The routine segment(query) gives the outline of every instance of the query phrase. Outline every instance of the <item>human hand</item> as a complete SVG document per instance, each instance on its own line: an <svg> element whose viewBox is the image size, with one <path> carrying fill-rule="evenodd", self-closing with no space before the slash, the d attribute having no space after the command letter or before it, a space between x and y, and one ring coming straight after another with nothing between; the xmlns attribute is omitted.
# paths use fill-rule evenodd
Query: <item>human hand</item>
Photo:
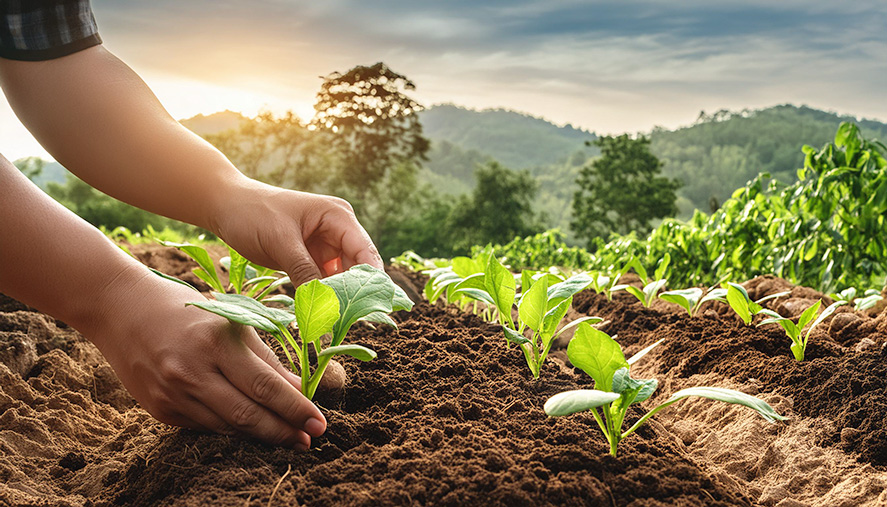
<svg viewBox="0 0 887 507"><path fill-rule="evenodd" d="M88 336L103 353L128 391L152 416L168 424L231 435L251 436L271 444L291 446L303 450L310 448L311 436L317 437L325 431L326 421L319 409L302 395L300 379L285 368L252 328L231 324L225 319L185 304L203 297L188 288L153 275L140 267L125 274L102 295L96 306L101 309Z"/></svg>
<svg viewBox="0 0 887 507"><path fill-rule="evenodd" d="M233 191L228 192L223 204L217 207L209 221L214 232L243 256L260 265L286 271L294 285L340 272L358 264L368 264L381 269L383 264L376 247L355 216L350 204L339 198L316 194L286 190L249 180L236 186Z"/></svg>

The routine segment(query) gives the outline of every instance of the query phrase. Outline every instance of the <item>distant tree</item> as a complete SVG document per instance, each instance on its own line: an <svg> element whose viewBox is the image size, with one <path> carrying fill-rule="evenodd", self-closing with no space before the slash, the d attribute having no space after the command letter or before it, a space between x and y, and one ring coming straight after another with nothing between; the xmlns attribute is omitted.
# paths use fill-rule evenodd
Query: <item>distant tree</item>
<svg viewBox="0 0 887 507"><path fill-rule="evenodd" d="M42 172L47 162L39 157L32 156L18 159L13 162L14 166L18 168L27 178L33 181L42 174Z"/></svg>
<svg viewBox="0 0 887 507"><path fill-rule="evenodd" d="M626 234L633 231L646 235L651 229L651 220L673 215L677 212L675 191L680 187L679 181L660 176L663 163L649 151L650 140L642 135L635 139L626 134L617 137L605 136L592 142L601 149L602 156L581 169L577 182L579 189L573 196L573 220L570 225L578 237L586 239L591 248L595 238L607 238L611 232Z"/></svg>
<svg viewBox="0 0 887 507"><path fill-rule="evenodd" d="M113 198L97 190L74 175L69 173L66 178L66 183L48 182L47 187L47 193L63 205L82 218L97 227L104 226L108 229L113 229L119 226L125 227L135 232L141 232L149 225L158 230L170 228L190 236L209 233L200 228L145 211Z"/></svg>
<svg viewBox="0 0 887 507"><path fill-rule="evenodd" d="M471 246L492 243L506 244L517 236L526 236L540 232L544 228L539 217L535 215L533 205L538 187L536 180L526 171L512 171L496 162L491 162L476 169L475 176L477 182L471 196L463 196L457 201L449 218L448 234L456 252L467 253Z"/></svg>
<svg viewBox="0 0 887 507"><path fill-rule="evenodd" d="M417 113L423 108L420 104L405 94L405 90L415 90L415 85L408 78L395 72L381 62L371 66L357 66L344 73L334 72L326 77L317 96L316 113L310 127L327 134L338 158L336 177L344 188L345 197L351 199L356 209L362 208L367 198L378 193L387 173L395 167L411 167L415 171L420 163L425 160L431 143L424 135Z"/></svg>
<svg viewBox="0 0 887 507"><path fill-rule="evenodd" d="M293 112L289 111L277 118L271 112L262 112L255 118L244 120L238 128L204 136L208 141L225 154L240 171L250 177L277 186L305 191L323 191L329 179L329 155L303 123Z"/></svg>

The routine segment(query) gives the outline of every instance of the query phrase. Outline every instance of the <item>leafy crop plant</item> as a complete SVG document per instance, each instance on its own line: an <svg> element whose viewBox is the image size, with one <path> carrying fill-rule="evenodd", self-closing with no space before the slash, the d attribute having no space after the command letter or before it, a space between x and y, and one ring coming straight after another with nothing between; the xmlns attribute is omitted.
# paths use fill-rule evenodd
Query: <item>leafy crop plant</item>
<svg viewBox="0 0 887 507"><path fill-rule="evenodd" d="M706 292L699 288L688 288L690 289L675 290L663 292L659 295L660 299L677 304L686 310L691 318L697 313L704 303L711 301L715 301L726 302L727 289L719 288L714 288Z"/></svg>
<svg viewBox="0 0 887 507"><path fill-rule="evenodd" d="M805 310L798 319L797 323L770 310L761 310L761 313L771 317L761 322L758 326L774 323L778 323L784 330L786 334L792 341L791 350L794 356L797 361L803 361L805 356L806 347L810 336L814 328L834 312L836 308L847 303L847 301L838 301L829 306L822 311L817 319L816 314L821 305L822 301L820 300ZM807 332L802 335L802 331L807 327Z"/></svg>
<svg viewBox="0 0 887 507"><path fill-rule="evenodd" d="M285 308L272 308L247 295L212 292L213 299L188 304L221 316L235 323L254 327L270 334L280 343L293 371L301 375L303 394L311 400L329 362L335 355L347 355L366 362L377 356L373 350L356 344L343 344L346 335L354 323L360 320L397 326L387 313L400 310L410 310L413 304L406 294L381 270L363 264L354 266L347 271L319 280L313 280L296 288L293 299L283 294L264 298L264 302L282 303ZM199 263L205 274L212 265L208 256ZM314 348L316 363L312 369L309 353L310 346ZM230 270L234 278L235 263L244 263L232 257ZM329 345L324 344L322 337L331 333ZM266 294L275 282L270 282L261 293ZM239 282L232 281L232 286L238 287ZM299 332L294 335L291 327Z"/></svg>
<svg viewBox="0 0 887 507"><path fill-rule="evenodd" d="M628 410L631 405L645 401L652 396L658 385L655 379L632 379L628 369L639 357L640 353L627 362L618 343L605 333L593 328L586 323L581 323L568 347L568 356L572 364L590 375L595 380L595 389L571 390L554 395L545 402L544 409L547 415L557 417L589 410L610 444L610 454L616 457L619 442L634 432L656 413L682 399L694 396L750 407L770 422L788 419L778 413L767 403L757 398L735 390L713 387L695 387L679 390L663 403L649 411L627 430L621 431Z"/></svg>
<svg viewBox="0 0 887 507"><path fill-rule="evenodd" d="M646 271L643 266L637 258L633 256L629 261L627 265L628 268L634 268L643 285L643 289L639 289L630 285L617 285L611 288L611 291L624 290L636 297L644 307L649 307L652 303L658 293L667 283L666 277L668 272L670 261L670 255L666 254L660 261L654 274L653 278L649 278Z"/></svg>
<svg viewBox="0 0 887 507"><path fill-rule="evenodd" d="M764 311L762 303L768 300L784 296L789 295L789 291L773 294L762 298L756 301L751 300L745 288L738 284L728 281L726 299L729 305L742 320L746 325L750 325L754 316Z"/></svg>

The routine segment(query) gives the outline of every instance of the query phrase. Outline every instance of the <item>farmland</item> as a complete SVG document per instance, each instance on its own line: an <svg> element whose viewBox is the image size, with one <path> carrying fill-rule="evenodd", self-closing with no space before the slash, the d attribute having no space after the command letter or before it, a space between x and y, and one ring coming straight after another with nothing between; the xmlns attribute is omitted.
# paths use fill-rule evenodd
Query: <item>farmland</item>
<svg viewBox="0 0 887 507"><path fill-rule="evenodd" d="M470 248L465 254L431 259L409 251L390 260L384 273L364 265L293 288L284 274L256 266L211 238L174 238L176 231L112 231L119 245L158 274L212 295L200 308L255 328L285 364L303 377L303 391L324 412L329 428L306 452L165 425L153 419L127 392L98 350L71 327L10 298L0 295L0 405L2 412L1 500L12 505L613 505L883 505L887 500L887 365L887 315L882 292L886 251L882 234L887 206L887 148L846 122L825 145L805 148L797 182L769 184L766 174L751 180L712 214L697 212L688 222L667 218L643 239L634 234L597 240L593 252L571 244L556 230ZM345 373L342 389L318 389L320 378L334 355Z"/></svg>

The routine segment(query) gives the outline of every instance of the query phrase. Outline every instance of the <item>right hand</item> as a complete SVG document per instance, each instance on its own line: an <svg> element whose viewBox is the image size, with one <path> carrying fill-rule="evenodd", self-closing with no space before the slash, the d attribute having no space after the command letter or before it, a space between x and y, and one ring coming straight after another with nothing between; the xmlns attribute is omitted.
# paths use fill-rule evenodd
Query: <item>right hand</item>
<svg viewBox="0 0 887 507"><path fill-rule="evenodd" d="M287 370L252 328L230 323L226 319L192 306L185 306L186 302L204 299L201 295L188 288L156 276L139 266L122 275L99 300L99 313L89 337L101 351L131 394L152 416L167 424L231 435L247 435L271 444L290 446L307 451L313 437L319 436L326 430L326 421L318 408L302 395L300 378Z"/></svg>

